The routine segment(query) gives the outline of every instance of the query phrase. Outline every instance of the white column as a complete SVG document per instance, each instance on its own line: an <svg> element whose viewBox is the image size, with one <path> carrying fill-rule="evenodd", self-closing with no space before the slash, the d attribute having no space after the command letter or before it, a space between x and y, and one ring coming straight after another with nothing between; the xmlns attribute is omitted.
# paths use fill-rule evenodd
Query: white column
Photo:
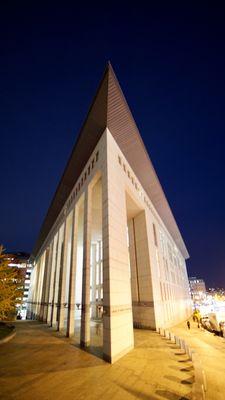
<svg viewBox="0 0 225 400"><path fill-rule="evenodd" d="M121 169L118 162L118 152L113 139L109 132L107 134L107 162L102 171L103 214L103 356L106 361L113 363L133 348L134 343L133 338L133 326L130 277L128 248L127 241L127 219L125 190L123 178Z"/></svg>
<svg viewBox="0 0 225 400"><path fill-rule="evenodd" d="M59 234L57 248L56 268L55 274L54 287L53 305L52 316L52 320L51 325L55 327L57 327L58 312L58 305L59 283L60 268L62 260L62 243L64 232L64 228L65 224L63 223L59 230Z"/></svg>
<svg viewBox="0 0 225 400"><path fill-rule="evenodd" d="M97 259L98 265L98 284L97 282L98 286L98 300L100 303L101 299L101 294L102 284L101 280L102 266L101 253L102 255L102 242L100 241L98 241L98 261Z"/></svg>
<svg viewBox="0 0 225 400"><path fill-rule="evenodd" d="M49 247L47 247L45 253L45 257L43 261L43 275L42 286L42 290L40 302L40 320L43 321L44 321L44 312L46 307L45 300L46 293L47 287L47 278L49 266Z"/></svg>
<svg viewBox="0 0 225 400"><path fill-rule="evenodd" d="M69 238L70 231L69 216L66 217L65 224L64 233L62 255L62 260L60 268L59 289L59 298L58 319L58 330L60 331L64 329L65 309L64 305L65 303L65 289L66 283L67 265L68 249L67 249Z"/></svg>
<svg viewBox="0 0 225 400"><path fill-rule="evenodd" d="M36 279L34 293L34 309L33 307L34 313L33 318L36 319L37 319L38 305L38 294L39 286L40 268L40 263L41 259L40 257L37 261L36 266Z"/></svg>
<svg viewBox="0 0 225 400"><path fill-rule="evenodd" d="M155 317L153 299L153 293L151 271L148 241L148 237L145 211L143 210L133 219L132 230L129 226L129 233L131 248L133 243L133 252L135 252L135 260L132 260L132 250L131 254L131 273L133 293L133 313L134 325L139 328L146 328L155 329ZM135 282L137 285L137 296L135 296Z"/></svg>
<svg viewBox="0 0 225 400"><path fill-rule="evenodd" d="M131 278L131 285L132 299L132 303L136 302L136 303L140 301L140 292L138 275L137 256L137 251L135 233L134 223L134 219L133 218L128 221L129 246L129 258L130 262Z"/></svg>
<svg viewBox="0 0 225 400"><path fill-rule="evenodd" d="M74 321L75 317L75 285L76 277L77 255L77 250L78 228L78 212L79 210L77 205L76 205L73 212L72 227L72 239L71 248L70 269L69 292L68 313L67 326L67 330L66 335L69 337L73 336L74 332L75 325Z"/></svg>
<svg viewBox="0 0 225 400"><path fill-rule="evenodd" d="M90 262L91 240L91 207L92 203L91 194L92 190L90 186L85 190L84 209L84 227L83 250L83 269L82 292L82 303L81 322L80 343L82 347L87 347L90 343Z"/></svg>
<svg viewBox="0 0 225 400"><path fill-rule="evenodd" d="M31 305L30 303L31 312L31 316L30 314L31 319L34 319L35 309L35 299L37 284L37 266L36 263L33 269L31 274L30 291L30 299Z"/></svg>
<svg viewBox="0 0 225 400"><path fill-rule="evenodd" d="M92 317L96 318L97 315L96 310L97 305L96 304L96 277L97 273L96 268L97 268L96 257L96 250L97 244L92 244L92 267L91 265L92 271L92 280L91 284L92 290L92 306L91 313Z"/></svg>
<svg viewBox="0 0 225 400"><path fill-rule="evenodd" d="M45 252L41 255L40 259L39 264L38 285L37 292L36 311L36 316L39 320L40 316L41 300L43 285L43 276L45 260Z"/></svg>
<svg viewBox="0 0 225 400"><path fill-rule="evenodd" d="M53 241L50 245L48 259L47 271L46 278L46 287L44 300L44 304L43 321L46 322L47 322L47 317L49 302L49 298L50 282L52 266L53 245Z"/></svg>
<svg viewBox="0 0 225 400"><path fill-rule="evenodd" d="M53 244L52 257L51 269L51 273L49 285L49 292L48 305L47 318L47 322L50 326L52 323L52 317L53 305L54 291L55 273L56 267L57 251L58 233L54 236Z"/></svg>

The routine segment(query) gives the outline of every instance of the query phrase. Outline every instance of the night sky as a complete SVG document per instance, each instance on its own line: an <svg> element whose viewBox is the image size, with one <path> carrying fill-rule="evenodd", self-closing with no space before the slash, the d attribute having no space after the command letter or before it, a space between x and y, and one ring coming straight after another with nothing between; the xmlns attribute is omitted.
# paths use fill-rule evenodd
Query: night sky
<svg viewBox="0 0 225 400"><path fill-rule="evenodd" d="M31 252L43 220L104 69L107 61L111 61L164 190L190 254L190 259L187 263L188 274L204 278L208 286L225 286L225 6L223 2L191 1L168 1L146 6L142 2L122 7L120 3L105 2L101 4L84 2L85 7L75 6L75 2L47 2L10 1L0 5L0 116L1 158L0 179L1 185L0 208L0 240L8 251L22 251Z"/></svg>

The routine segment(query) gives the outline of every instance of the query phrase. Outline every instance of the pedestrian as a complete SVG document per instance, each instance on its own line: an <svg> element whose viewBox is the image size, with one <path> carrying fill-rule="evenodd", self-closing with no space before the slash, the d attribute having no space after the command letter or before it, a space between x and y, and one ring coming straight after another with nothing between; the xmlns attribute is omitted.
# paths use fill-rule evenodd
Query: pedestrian
<svg viewBox="0 0 225 400"><path fill-rule="evenodd" d="M187 321L187 326L189 330L190 328L190 323L191 322Z"/></svg>

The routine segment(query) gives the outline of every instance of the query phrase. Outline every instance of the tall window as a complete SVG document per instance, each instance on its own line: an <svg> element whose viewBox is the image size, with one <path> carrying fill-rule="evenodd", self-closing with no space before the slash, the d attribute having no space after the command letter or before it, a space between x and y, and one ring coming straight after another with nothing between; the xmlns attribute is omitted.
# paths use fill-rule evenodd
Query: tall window
<svg viewBox="0 0 225 400"><path fill-rule="evenodd" d="M158 246L157 236L155 224L153 222L153 230L154 240L155 246Z"/></svg>

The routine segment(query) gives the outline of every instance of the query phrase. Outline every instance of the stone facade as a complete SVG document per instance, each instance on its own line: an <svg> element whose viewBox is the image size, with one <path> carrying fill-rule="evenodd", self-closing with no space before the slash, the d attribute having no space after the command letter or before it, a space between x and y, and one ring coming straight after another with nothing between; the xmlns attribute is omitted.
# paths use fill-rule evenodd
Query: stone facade
<svg viewBox="0 0 225 400"><path fill-rule="evenodd" d="M76 324L80 326L80 344L84 347L89 346L91 339L90 322L95 321L103 324L102 351L104 360L113 363L134 347L133 327L153 329L171 326L187 318L191 312L190 300L185 260L186 255L182 253L152 201L112 134L107 125L88 159L55 221L35 255L35 265L32 278L30 297L30 316L42 320L68 336L73 336Z"/></svg>

